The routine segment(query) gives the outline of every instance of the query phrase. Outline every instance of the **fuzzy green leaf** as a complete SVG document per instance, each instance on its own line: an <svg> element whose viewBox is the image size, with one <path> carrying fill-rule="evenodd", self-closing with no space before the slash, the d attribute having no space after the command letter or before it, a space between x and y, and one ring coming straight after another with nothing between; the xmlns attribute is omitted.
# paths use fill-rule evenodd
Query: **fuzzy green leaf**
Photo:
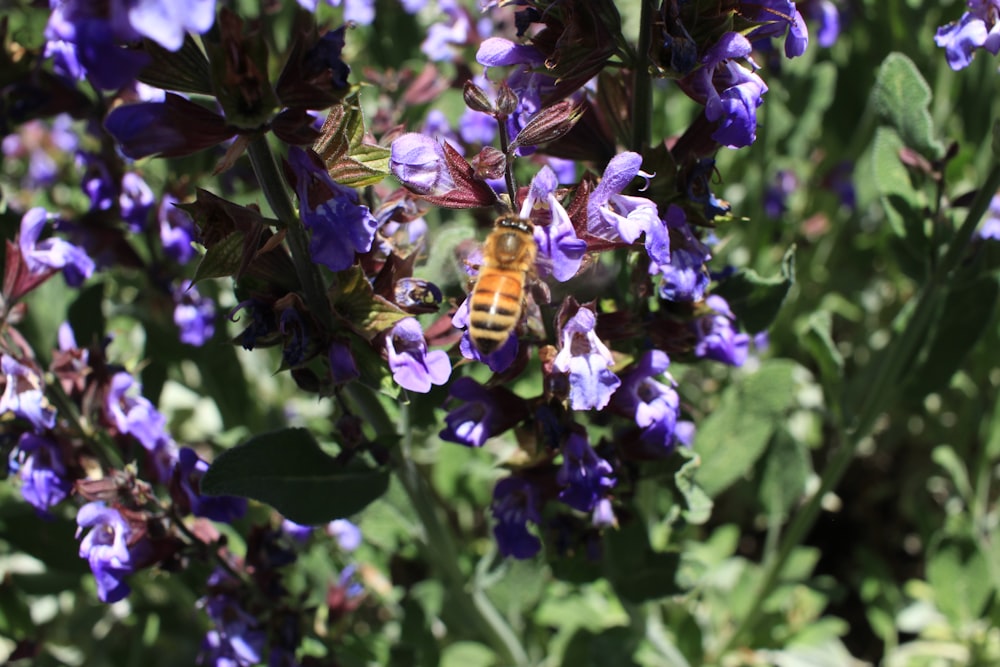
<svg viewBox="0 0 1000 667"><path fill-rule="evenodd" d="M931 90L916 66L908 57L900 53L891 53L884 60L877 75L873 96L875 108L881 117L898 131L905 144L931 159L937 159L944 155L944 147L934 135L933 123L928 108L931 98Z"/></svg>
<svg viewBox="0 0 1000 667"><path fill-rule="evenodd" d="M201 482L201 491L208 495L230 495L250 498L270 505L293 521L303 524L318 524L353 515L384 494L388 487L389 475L386 470L345 465L323 452L309 431L298 427L259 435L225 452L215 460Z"/></svg>

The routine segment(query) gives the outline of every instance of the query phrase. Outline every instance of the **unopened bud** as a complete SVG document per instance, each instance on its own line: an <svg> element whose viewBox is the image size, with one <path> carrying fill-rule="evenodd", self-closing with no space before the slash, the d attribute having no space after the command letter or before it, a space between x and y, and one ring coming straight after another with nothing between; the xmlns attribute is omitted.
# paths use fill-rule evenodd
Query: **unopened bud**
<svg viewBox="0 0 1000 667"><path fill-rule="evenodd" d="M503 177L506 166L506 157L503 152L493 147L488 146L483 148L478 155L473 158L472 163L476 175L485 179L498 179Z"/></svg>
<svg viewBox="0 0 1000 667"><path fill-rule="evenodd" d="M470 80L465 82L463 90L463 97L468 108L484 113L493 114L494 108L485 91Z"/></svg>
<svg viewBox="0 0 1000 667"><path fill-rule="evenodd" d="M509 148L510 152L522 146L534 146L546 143L562 137L572 129L582 116L582 107L575 105L572 101L565 100L536 114L525 126L511 143Z"/></svg>
<svg viewBox="0 0 1000 667"><path fill-rule="evenodd" d="M497 96L497 114L504 117L509 116L516 111L518 104L518 99L516 94L505 81L500 83L500 89Z"/></svg>

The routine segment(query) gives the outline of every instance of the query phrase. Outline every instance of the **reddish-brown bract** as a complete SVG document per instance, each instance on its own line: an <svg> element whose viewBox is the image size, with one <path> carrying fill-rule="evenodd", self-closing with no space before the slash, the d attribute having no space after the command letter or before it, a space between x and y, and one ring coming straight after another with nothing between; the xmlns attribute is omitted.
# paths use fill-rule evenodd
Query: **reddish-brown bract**
<svg viewBox="0 0 1000 667"><path fill-rule="evenodd" d="M522 310L526 277L534 268L537 252L530 222L513 216L504 216L497 219L493 230L485 241L483 249L483 260L478 277L471 293L469 308L469 328L472 342L481 353L488 354L494 351L505 342L519 322Z"/></svg>

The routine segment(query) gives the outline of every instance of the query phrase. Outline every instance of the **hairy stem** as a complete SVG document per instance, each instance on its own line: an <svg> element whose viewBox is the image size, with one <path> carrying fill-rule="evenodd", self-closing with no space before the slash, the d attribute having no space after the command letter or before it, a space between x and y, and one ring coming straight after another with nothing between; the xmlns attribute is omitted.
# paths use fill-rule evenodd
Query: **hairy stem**
<svg viewBox="0 0 1000 667"><path fill-rule="evenodd" d="M521 667L530 663L520 642L509 625L482 590L470 587L459 565L459 553L453 536L440 517L435 499L412 457L413 431L409 422L409 404L401 404L399 425L394 424L375 394L367 388L355 382L345 386L345 394L379 436L396 435L401 436L401 447L396 450L395 472L423 528L424 546L432 562L438 569L446 589L454 598L459 612L479 634L480 638L492 647L501 658L500 664Z"/></svg>
<svg viewBox="0 0 1000 667"><path fill-rule="evenodd" d="M309 310L326 331L330 332L336 328L324 287L323 279L309 254L307 232L293 205L284 181L267 140L266 135L259 135L250 142L248 152L255 174L269 204L286 231L289 246L296 273L303 290Z"/></svg>
<svg viewBox="0 0 1000 667"><path fill-rule="evenodd" d="M632 122L631 150L641 153L650 144L651 136L652 94L651 76L649 70L649 53L651 42L653 14L655 9L653 0L642 0L640 23L635 63L633 94L631 114Z"/></svg>

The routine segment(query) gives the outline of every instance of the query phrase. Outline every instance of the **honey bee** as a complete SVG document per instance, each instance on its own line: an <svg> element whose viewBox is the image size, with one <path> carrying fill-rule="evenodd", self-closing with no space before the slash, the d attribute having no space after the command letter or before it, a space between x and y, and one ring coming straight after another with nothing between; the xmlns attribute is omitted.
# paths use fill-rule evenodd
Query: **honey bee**
<svg viewBox="0 0 1000 667"><path fill-rule="evenodd" d="M533 234L533 226L530 221L506 214L495 221L494 228L485 241L482 252L483 258L469 301L469 328L471 340L481 354L490 354L505 343L520 320L523 307L525 284L528 274L534 270L537 253L537 247Z"/></svg>

